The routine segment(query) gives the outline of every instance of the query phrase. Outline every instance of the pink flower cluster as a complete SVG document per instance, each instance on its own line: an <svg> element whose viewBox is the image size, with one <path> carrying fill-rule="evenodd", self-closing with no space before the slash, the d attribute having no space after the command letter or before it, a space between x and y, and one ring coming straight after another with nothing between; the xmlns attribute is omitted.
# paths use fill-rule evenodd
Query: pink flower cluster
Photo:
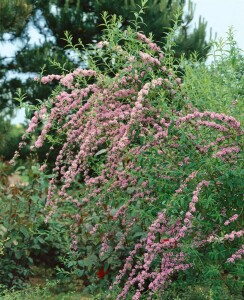
<svg viewBox="0 0 244 300"><path fill-rule="evenodd" d="M41 79L41 83L46 84L52 82L53 80L57 80L60 81L61 84L68 87L69 88L73 88L72 84L75 76L76 78L78 75L85 76L96 76L96 72L93 70L87 70L79 68L75 70L75 71L64 76L62 75L56 75L54 74L42 77Z"/></svg>
<svg viewBox="0 0 244 300"><path fill-rule="evenodd" d="M224 225L227 226L232 222L236 221L239 215L238 214L234 214L233 216L224 222Z"/></svg>
<svg viewBox="0 0 244 300"><path fill-rule="evenodd" d="M96 76L96 71L92 70L86 70L79 68L77 69L71 73L68 74L64 76L60 79L60 83L65 86L69 88L74 88L74 86L72 84L74 80L74 78L80 75L80 76L89 77Z"/></svg>
<svg viewBox="0 0 244 300"><path fill-rule="evenodd" d="M239 238L243 236L244 234L244 230L241 230L237 231L233 231L229 234L225 234L223 238L219 239L222 241L225 240L233 241L236 237Z"/></svg>
<svg viewBox="0 0 244 300"><path fill-rule="evenodd" d="M29 126L26 131L27 134L28 132L28 134L34 131L36 128L38 124L38 120L39 116L38 117L38 112L35 112L34 115L31 120Z"/></svg>
<svg viewBox="0 0 244 300"><path fill-rule="evenodd" d="M59 80L63 77L61 75L57 75L53 74L52 75L48 75L41 78L41 83L46 84L52 82L54 80Z"/></svg>
<svg viewBox="0 0 244 300"><path fill-rule="evenodd" d="M143 34L138 32L137 34L137 38L142 41L146 43L146 45L147 43L151 51L159 51L157 52L161 51L160 47L156 45L158 44L151 42L152 41Z"/></svg>
<svg viewBox="0 0 244 300"><path fill-rule="evenodd" d="M185 182L182 182L180 186L175 192L177 194L182 193L184 188L187 187L187 183L194 179L194 177L195 179L197 175L197 171L193 171L184 181Z"/></svg>
<svg viewBox="0 0 244 300"><path fill-rule="evenodd" d="M238 231L232 231L231 233L227 234L226 233L223 237L219 237L212 235L210 236L207 241L210 242L210 243L215 241L219 242L228 241L232 241L236 238L239 238L243 236L244 234L244 230L240 230Z"/></svg>
<svg viewBox="0 0 244 300"><path fill-rule="evenodd" d="M235 146L231 147L226 147L222 149L215 154L213 154L213 157L220 157L218 158L223 159L224 156L229 155L233 153L238 153L240 152L240 148L238 146Z"/></svg>
<svg viewBox="0 0 244 300"><path fill-rule="evenodd" d="M242 257L244 254L244 245L242 245L242 247L233 254L232 255L230 258L228 258L226 262L229 263L234 263L236 260L241 259L242 259Z"/></svg>
<svg viewBox="0 0 244 300"><path fill-rule="evenodd" d="M227 124L229 127L237 129L240 129L240 122L237 121L234 117L225 115L226 114L221 113L221 114L213 112L207 111L206 111L202 113L198 111L194 111L196 112L186 115L188 116L182 117L181 117L177 120L176 125L178 125L183 122L186 122L192 120L196 118L200 118L208 117L211 119L215 119L223 122ZM210 127L211 126L215 124L207 123ZM215 125L216 127L214 128L218 129L216 125ZM221 129L222 130L223 130L222 126ZM225 128L224 131L226 131Z"/></svg>
<svg viewBox="0 0 244 300"><path fill-rule="evenodd" d="M140 52L139 55L140 53L140 57L141 57L143 62L145 63L149 63L155 65L159 65L160 67L160 61L156 58L155 58L150 55L146 53Z"/></svg>
<svg viewBox="0 0 244 300"><path fill-rule="evenodd" d="M105 41L101 41L97 43L97 47L101 49L104 47L105 47L109 46L109 42Z"/></svg>
<svg viewBox="0 0 244 300"><path fill-rule="evenodd" d="M220 131L224 131L225 132L229 130L226 127L215 122L205 121L200 121L200 120L196 123L199 125L203 125L210 128L214 128Z"/></svg>

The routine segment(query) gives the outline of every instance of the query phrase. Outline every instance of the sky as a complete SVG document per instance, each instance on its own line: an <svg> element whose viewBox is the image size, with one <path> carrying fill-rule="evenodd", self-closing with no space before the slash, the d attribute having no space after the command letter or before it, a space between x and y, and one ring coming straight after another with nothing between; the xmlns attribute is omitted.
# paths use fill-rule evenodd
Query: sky
<svg viewBox="0 0 244 300"><path fill-rule="evenodd" d="M193 3L196 4L194 16L192 23L197 26L199 21L199 17L202 16L207 22L207 31L208 33L207 40L210 36L210 28L212 28L212 37L214 37L217 32L217 38L223 37L222 38L226 39L227 35L226 34L230 26L233 26L235 37L238 47L244 51L244 0L193 0ZM17 114L16 118L14 118L13 123L16 124L20 123L24 121L24 110L20 110ZM42 37L35 32L34 30L30 28L31 32L32 42L36 44L39 40L41 41ZM12 46L6 45L5 48L8 54L11 55L11 51L13 53L14 49ZM4 50L3 47L1 52Z"/></svg>
<svg viewBox="0 0 244 300"><path fill-rule="evenodd" d="M226 33L229 27L233 26L234 30L235 38L239 47L244 51L244 0L193 0L196 6L193 23L198 23L199 18L200 14L207 22L207 28L212 28L213 36L216 31L218 37L226 38Z"/></svg>

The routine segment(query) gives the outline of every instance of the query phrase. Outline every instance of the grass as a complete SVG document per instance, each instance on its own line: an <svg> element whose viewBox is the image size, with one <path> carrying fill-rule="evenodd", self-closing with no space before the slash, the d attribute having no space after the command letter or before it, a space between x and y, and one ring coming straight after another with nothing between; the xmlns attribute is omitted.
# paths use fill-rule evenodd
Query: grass
<svg viewBox="0 0 244 300"><path fill-rule="evenodd" d="M1 300L90 300L93 298L92 297L88 295L81 292L73 291L63 292L59 292L56 290L57 286L57 281L53 282L49 281L45 286L31 286L20 291L7 291L1 296Z"/></svg>

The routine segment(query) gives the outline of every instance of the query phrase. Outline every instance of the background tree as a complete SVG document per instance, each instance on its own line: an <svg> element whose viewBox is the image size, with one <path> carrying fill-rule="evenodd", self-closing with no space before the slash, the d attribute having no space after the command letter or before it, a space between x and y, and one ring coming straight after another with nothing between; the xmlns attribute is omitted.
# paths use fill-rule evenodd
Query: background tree
<svg viewBox="0 0 244 300"><path fill-rule="evenodd" d="M17 37L23 34L23 30L32 12L32 5L26 0L2 0L0 4L1 17L0 30L0 40L4 40L4 36L3 38L4 33L8 33L13 38Z"/></svg>
<svg viewBox="0 0 244 300"><path fill-rule="evenodd" d="M136 17L133 14L140 2L139 0L110 1L110 0L89 1L79 0L57 0L45 1L23 0L3 0L1 6L1 11L6 17L2 18L1 33L1 41L11 40L14 44L15 39L20 39L22 43L22 47L11 60L1 57L0 76L2 93L0 97L0 108L9 107L14 101L14 95L17 88L21 87L22 91L27 95L26 100L32 103L36 103L36 99L45 99L53 87L39 86L33 81L33 77L40 72L41 68L45 65L45 72L49 74L57 73L55 66L51 65L49 60L56 60L67 69L74 67L77 64L72 53L63 50L66 43L63 39L66 30L72 33L75 44L80 38L85 45L93 42L99 39L102 31L102 27L97 25L102 23L101 13L106 10L110 14L122 15L124 21L122 27L128 25L130 21ZM186 8L186 0L149 0L147 3L147 9L141 29L148 35L152 32L155 40L160 44L164 44L164 39L175 21L175 15L178 10L186 11L185 15L181 14L179 21L180 29L178 37L176 41L175 55L178 56L184 52L188 57L191 52L196 51L199 53L199 57L204 58L209 50L209 44L205 41L206 33L206 22L200 20L198 25L193 32L189 33L189 27L193 18L194 10L194 6L190 0ZM33 45L29 31L29 27L33 27L43 36L43 42ZM16 77L10 79L8 74L15 71ZM25 83L21 78L20 74L25 74ZM3 33L11 33L7 35Z"/></svg>
<svg viewBox="0 0 244 300"><path fill-rule="evenodd" d="M16 41L16 39L20 38L23 40L27 39L26 33L26 29L28 22L29 18L32 13L32 5L26 0L2 0L0 4L0 12L1 16L0 29L0 41L2 44L6 41ZM2 56L0 52L0 79L2 83L1 87L2 89L0 105L0 109L9 107L7 101L3 101L6 99L8 100L12 98L12 94L10 89L16 89L18 84L15 79L11 81L11 85L6 85L5 81L7 81L8 75L8 71L13 68L13 62L8 63L8 59ZM8 110L8 114L11 112Z"/></svg>
<svg viewBox="0 0 244 300"><path fill-rule="evenodd" d="M13 62L9 63L5 56L3 58L0 51L0 76L1 90L0 113L0 137L1 141L0 150L0 159L7 160L11 159L21 139L21 136L24 132L22 126L15 126L11 124L10 119L12 117L13 107L11 104L14 92L20 85L19 80L13 79L11 80L11 84L6 84L8 77L8 71L11 71ZM6 40L15 42L18 39L25 40L27 37L27 25L32 13L33 5L26 0L2 0L0 3L0 14L1 18L0 27L0 42L4 43Z"/></svg>

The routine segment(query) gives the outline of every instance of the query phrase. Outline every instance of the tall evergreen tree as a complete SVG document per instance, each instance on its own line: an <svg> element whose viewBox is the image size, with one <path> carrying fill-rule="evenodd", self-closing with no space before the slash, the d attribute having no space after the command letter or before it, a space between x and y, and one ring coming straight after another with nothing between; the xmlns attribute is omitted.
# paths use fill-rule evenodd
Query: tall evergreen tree
<svg viewBox="0 0 244 300"><path fill-rule="evenodd" d="M0 41L5 39L4 38L3 36L5 32L6 33L10 34L12 36L8 39L19 37L23 32L23 30L28 20L32 13L32 5L26 0L1 0L0 5L0 13L1 17L0 28Z"/></svg>
<svg viewBox="0 0 244 300"><path fill-rule="evenodd" d="M34 104L36 99L44 99L50 92L52 86L38 86L33 80L34 75L30 77L23 83L19 77L8 79L9 72L14 71L18 74L22 74L39 73L44 64L47 74L59 72L49 63L49 59L58 61L61 65L65 63L67 69L76 65L74 61L67 51L64 51L65 42L62 38L64 37L64 31L68 30L73 36L74 43L81 39L84 44L91 43L99 39L102 29L100 25L102 21L101 15L104 10L111 14L123 15L123 26L127 25L134 17L134 13L138 8L141 0L122 0L118 1L106 0L53 0L47 1L35 0L2 0L1 9L1 13L10 16L3 19L1 30L1 39L6 38L3 33L12 33L8 36L14 43L14 38L19 38L22 42L22 49L16 53L15 57L11 61L1 58L0 73L0 78L2 93L0 97L0 108L9 106L12 102L17 88L21 87L23 92L27 94L26 99ZM175 52L177 57L182 53L188 55L193 51L197 51L200 57L205 57L209 49L209 46L205 39L206 33L206 22L200 21L198 27L191 33L189 33L189 27L193 18L194 12L193 3L189 1L187 10L185 0L148 0L147 5L147 9L141 29L147 35L152 32L155 40L163 45L165 37L174 23L177 10L186 11L185 15L181 14L179 22L180 28L179 36L176 42ZM31 44L31 36L27 33L30 26L35 27L43 37L43 42L35 45ZM11 18L14 22L8 22Z"/></svg>

